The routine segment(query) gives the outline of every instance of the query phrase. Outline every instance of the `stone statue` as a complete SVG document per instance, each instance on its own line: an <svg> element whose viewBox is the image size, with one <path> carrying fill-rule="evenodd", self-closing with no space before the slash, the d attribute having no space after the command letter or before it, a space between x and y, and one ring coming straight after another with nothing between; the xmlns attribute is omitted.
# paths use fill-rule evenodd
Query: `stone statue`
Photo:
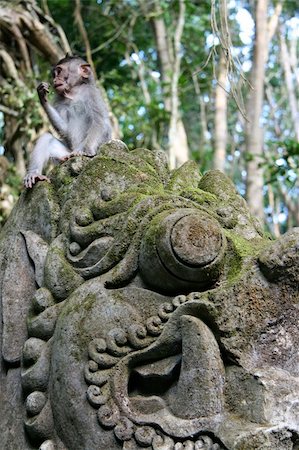
<svg viewBox="0 0 299 450"><path fill-rule="evenodd" d="M201 177L195 163L189 162L170 173L162 153L141 149L129 152L121 141L110 141L93 160L84 156L73 158L52 170L51 184L43 182L23 193L1 235L1 390L0 447L6 450L135 450L139 449L160 450L299 450L299 229L293 229L274 242L266 236L229 179L219 171L211 171Z"/></svg>

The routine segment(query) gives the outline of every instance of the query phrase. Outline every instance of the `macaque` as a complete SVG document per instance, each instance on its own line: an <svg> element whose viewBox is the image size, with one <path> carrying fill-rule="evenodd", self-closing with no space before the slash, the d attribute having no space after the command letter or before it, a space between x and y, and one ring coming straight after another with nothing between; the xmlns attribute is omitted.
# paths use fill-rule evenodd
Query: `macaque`
<svg viewBox="0 0 299 450"><path fill-rule="evenodd" d="M42 175L43 169L50 158L59 161L64 161L73 156L83 155L94 156L99 146L111 139L111 127L107 108L96 85L90 65L78 56L66 56L57 63L53 70L53 85L56 92L56 97L52 105L48 102L49 84L42 82L37 88L39 99L50 121L60 138L58 139L49 133L43 134L37 141L31 155L27 174L24 179L25 188L31 188L37 181L44 180L49 181L47 177Z"/></svg>

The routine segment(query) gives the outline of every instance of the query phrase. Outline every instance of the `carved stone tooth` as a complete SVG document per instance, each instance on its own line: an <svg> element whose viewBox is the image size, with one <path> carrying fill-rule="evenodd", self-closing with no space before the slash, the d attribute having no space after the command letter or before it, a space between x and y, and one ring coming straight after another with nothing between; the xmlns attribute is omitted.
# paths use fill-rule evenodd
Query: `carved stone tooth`
<svg viewBox="0 0 299 450"><path fill-rule="evenodd" d="M170 394L170 407L175 415L182 418L189 419L200 417L208 417L220 414L223 408L224 365L223 365L218 345L214 336L210 330L202 321L195 317L191 316L181 316L181 322L182 344L182 363L180 377L177 385Z"/></svg>
<svg viewBox="0 0 299 450"><path fill-rule="evenodd" d="M188 440L183 443L181 442L177 442L174 446L174 450L194 450L194 442Z"/></svg>
<svg viewBox="0 0 299 450"><path fill-rule="evenodd" d="M39 448L39 450L55 450L55 448L54 444L52 440L47 440L43 442Z"/></svg>

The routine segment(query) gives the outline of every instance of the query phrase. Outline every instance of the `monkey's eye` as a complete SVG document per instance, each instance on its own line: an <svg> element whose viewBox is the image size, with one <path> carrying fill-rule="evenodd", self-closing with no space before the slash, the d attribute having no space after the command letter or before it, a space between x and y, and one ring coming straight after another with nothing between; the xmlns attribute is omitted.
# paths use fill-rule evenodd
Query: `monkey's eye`
<svg viewBox="0 0 299 450"><path fill-rule="evenodd" d="M61 74L62 70L62 68L60 67L56 67L54 70L54 76L57 76Z"/></svg>

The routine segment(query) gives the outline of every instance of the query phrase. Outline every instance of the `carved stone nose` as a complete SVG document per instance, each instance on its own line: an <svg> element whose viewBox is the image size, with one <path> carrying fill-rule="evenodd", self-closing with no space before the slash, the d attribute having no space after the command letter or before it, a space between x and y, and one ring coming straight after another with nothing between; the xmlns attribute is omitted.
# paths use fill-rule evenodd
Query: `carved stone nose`
<svg viewBox="0 0 299 450"><path fill-rule="evenodd" d="M158 215L151 223L143 239L140 263L141 274L145 281L150 285L161 290L171 290L200 289L213 284L219 278L223 264L226 242L223 232L217 221L202 211L184 208L173 212L165 212Z"/></svg>

